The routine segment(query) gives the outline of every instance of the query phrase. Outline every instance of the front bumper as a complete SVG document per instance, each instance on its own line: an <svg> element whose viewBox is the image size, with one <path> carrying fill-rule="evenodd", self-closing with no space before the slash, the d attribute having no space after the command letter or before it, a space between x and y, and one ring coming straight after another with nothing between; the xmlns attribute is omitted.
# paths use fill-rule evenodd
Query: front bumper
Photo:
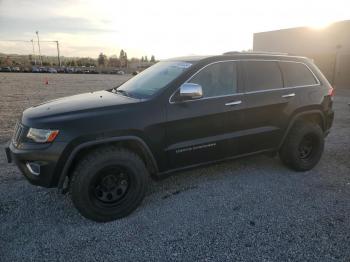
<svg viewBox="0 0 350 262"><path fill-rule="evenodd" d="M66 147L66 143L60 142L55 142L42 148L42 145L38 148L33 147L29 149L18 148L13 145L13 143L9 143L5 148L5 150L8 162L10 163L12 162L16 164L22 173L31 184L40 186L45 187L56 187L58 183L59 176L61 168L60 159L62 155L63 151Z"/></svg>

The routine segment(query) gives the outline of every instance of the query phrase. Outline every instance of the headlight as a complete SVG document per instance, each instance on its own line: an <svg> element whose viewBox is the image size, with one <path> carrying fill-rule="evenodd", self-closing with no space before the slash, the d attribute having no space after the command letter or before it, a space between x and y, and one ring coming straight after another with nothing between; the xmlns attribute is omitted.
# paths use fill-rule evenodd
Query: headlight
<svg viewBox="0 0 350 262"><path fill-rule="evenodd" d="M40 143L53 142L57 136L59 132L58 130L46 130L42 129L30 128L28 132L27 137L35 142Z"/></svg>

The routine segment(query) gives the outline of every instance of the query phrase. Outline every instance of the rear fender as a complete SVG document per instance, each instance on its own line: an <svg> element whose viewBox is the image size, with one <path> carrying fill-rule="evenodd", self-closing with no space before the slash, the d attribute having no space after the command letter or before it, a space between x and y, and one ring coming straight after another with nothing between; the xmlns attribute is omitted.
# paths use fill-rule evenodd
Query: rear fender
<svg viewBox="0 0 350 262"><path fill-rule="evenodd" d="M284 143L285 140L288 135L288 134L295 123L297 121L302 119L306 119L308 116L312 116L316 115L316 116L320 117L321 121L321 127L324 132L326 124L325 121L325 117L321 110L315 109L314 110L310 110L297 113L292 117L291 121L289 121L289 124L287 128L279 145L278 149L280 149Z"/></svg>

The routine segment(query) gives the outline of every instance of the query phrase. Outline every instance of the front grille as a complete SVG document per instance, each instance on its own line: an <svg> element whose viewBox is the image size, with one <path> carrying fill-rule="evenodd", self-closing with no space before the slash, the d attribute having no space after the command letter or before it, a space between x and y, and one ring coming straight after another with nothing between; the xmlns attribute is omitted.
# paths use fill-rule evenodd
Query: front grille
<svg viewBox="0 0 350 262"><path fill-rule="evenodd" d="M12 141L15 146L19 146L18 145L22 140L24 133L25 129L23 125L22 124L18 122L16 125L14 134L12 140Z"/></svg>

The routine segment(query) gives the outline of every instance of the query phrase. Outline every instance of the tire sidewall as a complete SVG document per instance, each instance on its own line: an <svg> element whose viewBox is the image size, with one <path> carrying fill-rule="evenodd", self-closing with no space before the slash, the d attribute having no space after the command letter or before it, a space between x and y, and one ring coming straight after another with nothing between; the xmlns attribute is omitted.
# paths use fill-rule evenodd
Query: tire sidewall
<svg viewBox="0 0 350 262"><path fill-rule="evenodd" d="M323 153L324 147L324 136L321 128L316 124L302 122L295 125L295 127L291 131L287 138L287 140L283 147L281 151L281 157L284 163L293 169L297 171L306 171L312 169L319 161ZM313 146L312 154L307 160L301 159L299 151L299 147L303 139L306 135L312 135L316 142Z"/></svg>
<svg viewBox="0 0 350 262"><path fill-rule="evenodd" d="M102 155L98 158L88 163L81 168L79 170L72 185L72 197L75 205L84 216L99 221L108 221L123 217L131 213L141 202L145 194L147 182L147 177L145 168L137 161L136 161L131 157L124 153L125 154L119 154L115 156L111 155L107 156ZM108 166L114 166L119 165L127 170L130 181L130 187L124 198L112 206L107 206L103 207L100 205L96 205L95 201L92 197L90 188L92 179L94 180L100 170Z"/></svg>

